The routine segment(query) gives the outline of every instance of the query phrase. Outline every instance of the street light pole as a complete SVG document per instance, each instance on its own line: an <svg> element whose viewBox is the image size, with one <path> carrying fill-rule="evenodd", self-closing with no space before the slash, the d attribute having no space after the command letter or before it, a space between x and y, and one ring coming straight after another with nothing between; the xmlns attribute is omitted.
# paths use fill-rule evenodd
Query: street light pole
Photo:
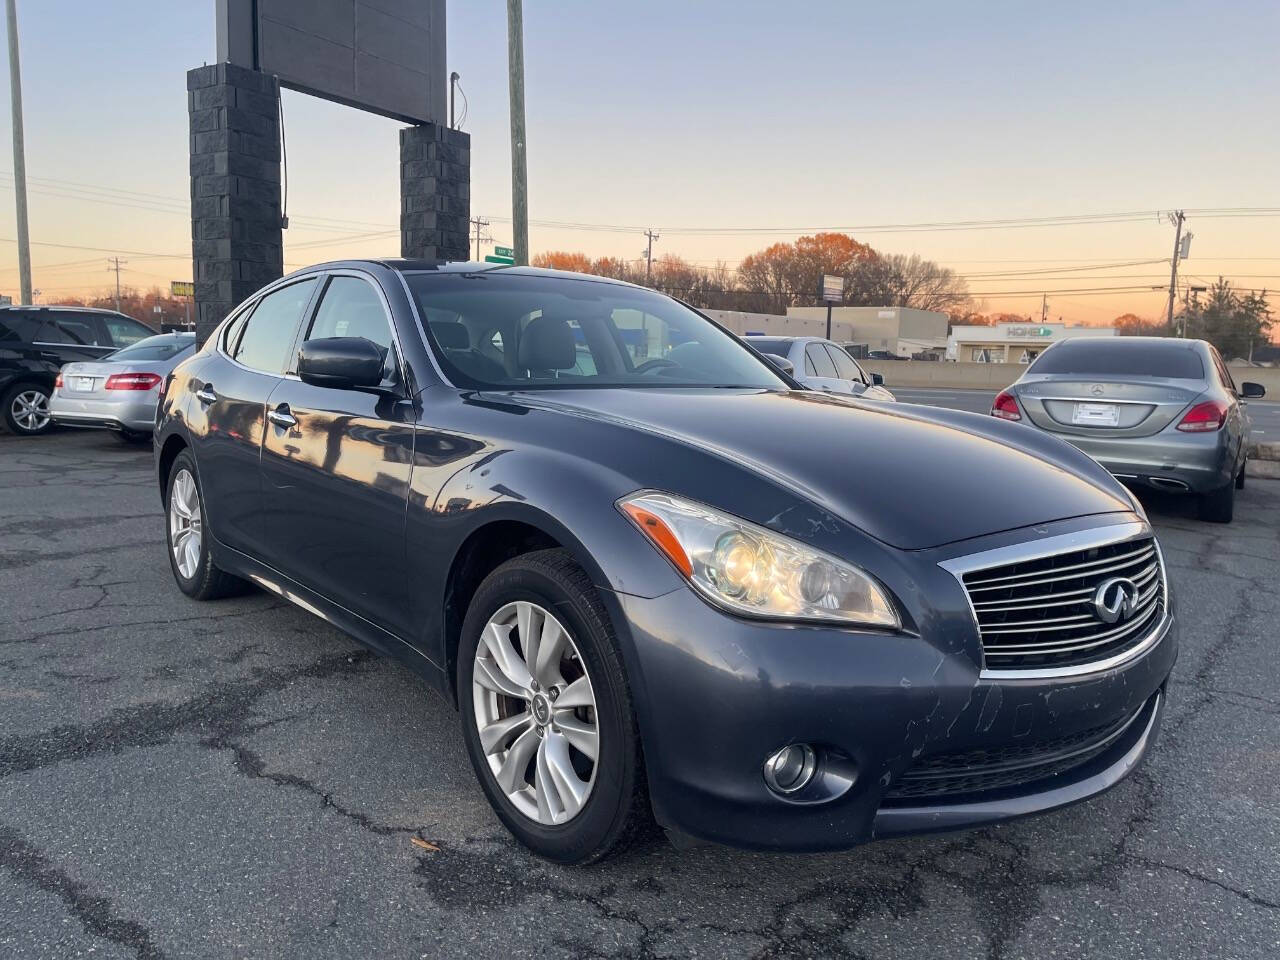
<svg viewBox="0 0 1280 960"><path fill-rule="evenodd" d="M513 233L513 258L516 265L527 265L529 260L528 243L527 173L526 159L524 85L522 0L507 0L508 22L509 84L512 167Z"/></svg>
<svg viewBox="0 0 1280 960"><path fill-rule="evenodd" d="M19 50L17 29L16 0L6 0L7 27L10 75L14 189L15 193L17 241L20 282L20 302L25 305L32 303L32 290L26 180Z"/></svg>

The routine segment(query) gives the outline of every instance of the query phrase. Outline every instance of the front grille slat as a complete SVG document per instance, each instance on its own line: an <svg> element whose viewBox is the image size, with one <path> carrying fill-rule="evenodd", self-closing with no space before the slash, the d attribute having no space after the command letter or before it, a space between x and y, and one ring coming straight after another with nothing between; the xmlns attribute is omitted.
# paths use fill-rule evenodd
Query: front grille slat
<svg viewBox="0 0 1280 960"><path fill-rule="evenodd" d="M1160 619L1166 606L1162 563L1154 538L1147 536L969 571L962 578L976 617L987 667L1005 669L1038 669L1060 666L1075 666L1110 656L1138 643ZM1127 617L1119 623L1106 623L1099 615L1093 600L1100 585L1118 576L1133 584L1134 602Z"/></svg>

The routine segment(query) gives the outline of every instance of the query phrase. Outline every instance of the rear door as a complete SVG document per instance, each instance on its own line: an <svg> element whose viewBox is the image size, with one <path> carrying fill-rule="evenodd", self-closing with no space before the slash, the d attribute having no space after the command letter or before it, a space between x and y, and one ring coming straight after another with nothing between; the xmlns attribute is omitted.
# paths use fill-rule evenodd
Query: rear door
<svg viewBox="0 0 1280 960"><path fill-rule="evenodd" d="M103 324L98 316L90 313L77 313L69 311L40 311L37 315L41 321L35 344L44 358L59 363L97 360L114 350Z"/></svg>
<svg viewBox="0 0 1280 960"><path fill-rule="evenodd" d="M413 635L407 586L405 544L406 507L413 463L415 408L406 391L387 301L376 281L359 271L339 271L329 276L300 343L335 337L363 337L385 352L383 391L339 389L304 383L291 367L269 397L261 470L268 563L296 581L396 635Z"/></svg>
<svg viewBox="0 0 1280 960"><path fill-rule="evenodd" d="M259 559L268 552L262 515L260 464L267 401L290 363L299 323L318 286L317 277L311 276L272 289L231 323L210 359L201 365L190 382L195 401L190 405L189 422L206 507L207 523L217 541Z"/></svg>

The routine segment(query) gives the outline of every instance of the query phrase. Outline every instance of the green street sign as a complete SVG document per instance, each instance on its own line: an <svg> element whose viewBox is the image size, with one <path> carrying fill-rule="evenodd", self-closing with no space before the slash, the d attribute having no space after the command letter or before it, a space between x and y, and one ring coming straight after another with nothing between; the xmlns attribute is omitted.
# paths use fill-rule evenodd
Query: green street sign
<svg viewBox="0 0 1280 960"><path fill-rule="evenodd" d="M507 256L502 256L486 255L483 262L508 265L514 265L514 258Z"/></svg>
<svg viewBox="0 0 1280 960"><path fill-rule="evenodd" d="M514 258L514 252L512 248L500 246L496 246L494 252L495 255L499 257Z"/></svg>

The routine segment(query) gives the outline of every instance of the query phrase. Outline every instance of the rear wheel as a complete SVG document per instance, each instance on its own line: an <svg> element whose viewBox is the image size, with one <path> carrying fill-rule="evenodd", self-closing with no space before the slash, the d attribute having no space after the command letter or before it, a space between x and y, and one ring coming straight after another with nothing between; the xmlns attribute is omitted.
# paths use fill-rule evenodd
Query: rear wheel
<svg viewBox="0 0 1280 960"><path fill-rule="evenodd" d="M166 526L169 561L177 584L184 593L196 600L212 600L239 592L245 587L245 582L221 570L212 561L206 529L202 496L192 455L186 450L179 453L172 466L166 492Z"/></svg>
<svg viewBox="0 0 1280 960"><path fill-rule="evenodd" d="M150 440L150 434L142 432L125 429L113 432L119 441L127 445L137 445Z"/></svg>
<svg viewBox="0 0 1280 960"><path fill-rule="evenodd" d="M1239 479L1234 482L1230 482L1217 490L1201 495L1199 499L1199 516L1201 520L1220 523L1230 523L1233 517L1234 497Z"/></svg>
<svg viewBox="0 0 1280 960"><path fill-rule="evenodd" d="M564 550L548 550L522 555L498 567L479 587L466 614L458 657L457 678L462 723L468 752L486 796L507 828L533 852L558 863L579 864L601 859L629 841L646 821L648 808L638 732L627 683L609 619L589 578Z"/></svg>
<svg viewBox="0 0 1280 960"><path fill-rule="evenodd" d="M52 424L49 408L49 389L36 383L26 382L15 385L5 392L2 401L3 417L7 428L11 433L21 436L34 436L47 432Z"/></svg>

